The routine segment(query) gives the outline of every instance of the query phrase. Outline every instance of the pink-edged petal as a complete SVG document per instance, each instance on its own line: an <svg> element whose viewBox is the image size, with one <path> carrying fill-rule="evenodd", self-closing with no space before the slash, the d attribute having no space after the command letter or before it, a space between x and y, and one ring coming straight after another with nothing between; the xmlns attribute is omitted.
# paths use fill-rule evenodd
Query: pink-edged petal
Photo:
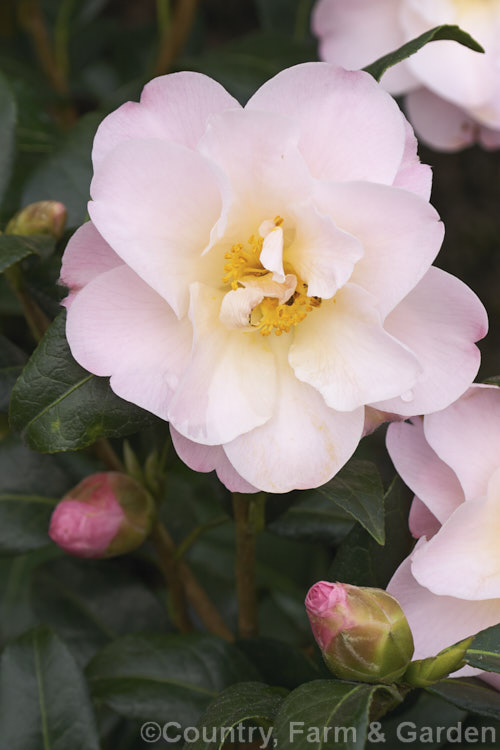
<svg viewBox="0 0 500 750"><path fill-rule="evenodd" d="M406 134L406 143L401 166L399 171L393 183L394 187L400 187L415 193L427 200L430 199L432 184L432 170L430 166L421 163L417 151L418 147L418 143L413 130L409 122L405 122Z"/></svg>
<svg viewBox="0 0 500 750"><path fill-rule="evenodd" d="M323 60L339 64L348 69L355 70L363 68L389 52L403 45L405 41L399 22L400 0L361 0L319 0L314 9L312 17L312 29L320 41L320 55ZM382 85L394 95L404 93L416 84L416 80L404 63L389 69L382 78Z"/></svg>
<svg viewBox="0 0 500 750"><path fill-rule="evenodd" d="M193 470L205 473L215 470L219 479L231 492L248 493L254 493L260 491L244 480L236 471L235 471L224 452L222 446L211 446L195 443L189 440L176 431L174 427L170 426L170 431L174 447L178 455L185 464Z"/></svg>
<svg viewBox="0 0 500 750"><path fill-rule="evenodd" d="M424 503L416 496L411 505L408 521L410 531L413 537L417 539L423 536L429 539L440 530L441 524Z"/></svg>
<svg viewBox="0 0 500 750"><path fill-rule="evenodd" d="M193 149L205 130L208 116L229 109L240 108L239 103L219 84L209 77L199 73L183 71L155 78L146 85L142 91L140 103L128 102L106 117L100 125L95 137L92 155L95 169L99 165L105 156L123 140L157 138L180 143Z"/></svg>
<svg viewBox="0 0 500 750"><path fill-rule="evenodd" d="M463 491L456 475L451 468L440 459L430 446L425 437L422 418L415 418L412 423L394 423L389 426L386 441L387 449L397 471L403 480L420 499L442 525L450 516L465 499Z"/></svg>
<svg viewBox="0 0 500 750"><path fill-rule="evenodd" d="M392 413L384 412L369 406L365 407L365 420L363 436L369 435L377 429L383 424L387 422L397 421L401 421L405 418L403 416Z"/></svg>
<svg viewBox="0 0 500 750"><path fill-rule="evenodd" d="M189 300L189 283L200 278L201 256L209 241L212 229L220 215L222 204L217 182L206 160L197 153L177 145L157 140L123 141L107 156L95 174L91 187L92 201L89 205L89 213L98 230L123 260L156 291L166 299L179 316L186 313Z"/></svg>
<svg viewBox="0 0 500 750"><path fill-rule="evenodd" d="M102 237L91 222L87 222L77 229L70 239L63 255L60 278L60 282L69 288L70 293L63 303L68 307L77 293L94 278L110 269L123 264L122 260Z"/></svg>
<svg viewBox="0 0 500 750"><path fill-rule="evenodd" d="M223 294L201 284L196 283L191 286L191 301L189 315L194 327L194 339L191 360L183 378L172 400L169 411L169 420L178 432L194 442L210 445L219 445L233 439L239 435L265 423L272 415L277 395L276 388L276 368L273 354L266 339L258 334L230 330L220 322L219 315Z"/></svg>
<svg viewBox="0 0 500 750"><path fill-rule="evenodd" d="M469 146L476 141L479 133L479 124L464 109L438 96L425 88L420 88L406 96L405 108L420 140L436 150L453 152Z"/></svg>
<svg viewBox="0 0 500 750"><path fill-rule="evenodd" d="M179 321L167 303L129 268L124 264L102 274L87 284L76 297L68 311L66 333L73 356L85 368L96 375L111 376L111 388L118 395L166 420L169 399L188 363L191 345L191 326L188 320Z"/></svg>
<svg viewBox="0 0 500 750"><path fill-rule="evenodd" d="M486 335L488 325L486 311L473 291L457 278L433 266L422 280L386 319L384 328L397 339L408 346L416 355L423 368L423 372L414 388L406 397L374 404L378 408L408 416L416 414L428 414L445 408L463 394L476 375L480 364L480 353L475 343Z"/></svg>
<svg viewBox="0 0 500 750"><path fill-rule="evenodd" d="M248 102L247 109L273 111L292 117L300 127L299 147L313 175L318 178L334 180L367 180L391 185L401 165L405 143L404 118L394 100L367 73L348 71L327 63L306 63L284 70L262 86Z"/></svg>
<svg viewBox="0 0 500 750"><path fill-rule="evenodd" d="M472 500L462 503L430 541L415 551L412 557L412 573L418 582L437 595L447 595L470 600L479 600L500 598L500 546L498 542L500 530L500 469L498 469L489 482L487 499Z"/></svg>
<svg viewBox="0 0 500 750"><path fill-rule="evenodd" d="M317 389L331 408L341 411L350 411L375 400L373 394L405 393L416 381L420 372L419 365L414 355L385 331L371 296L357 285L347 284L336 296L334 300L323 302L321 307L312 311L296 328L289 354L289 361L297 377Z"/></svg>
<svg viewBox="0 0 500 750"><path fill-rule="evenodd" d="M328 408L319 393L309 386L298 381L284 359L287 351L279 353L278 381L279 397L276 401L274 413L266 424L251 431L224 445L224 450L235 470L253 485L266 492L282 493L297 489L305 489L322 485L334 476L353 454L361 438L364 417L362 408L349 413L339 413Z"/></svg>
<svg viewBox="0 0 500 750"><path fill-rule="evenodd" d="M295 229L295 235L291 246L287 248L285 255L286 260L308 286L308 295L327 299L333 296L351 277L355 264L363 256L363 248L359 239L337 227L330 216L320 213L312 202L292 207L291 212Z"/></svg>
<svg viewBox="0 0 500 750"><path fill-rule="evenodd" d="M441 650L500 622L500 599L473 601L446 596L437 596L418 583L412 574L411 565L411 556L403 562L394 575L386 590L399 601L408 620L415 642L415 660L435 655ZM469 667L467 673L472 674ZM417 550L421 547L417 545Z"/></svg>
<svg viewBox="0 0 500 750"><path fill-rule="evenodd" d="M463 396L442 412L426 416L424 424L426 439L442 460L452 468L460 481L467 500L480 498L485 496L490 478L500 464L500 388L495 386L473 385Z"/></svg>
<svg viewBox="0 0 500 750"><path fill-rule="evenodd" d="M240 234L236 241L245 241L250 234L255 234L265 220L272 220L279 215L286 220L286 213L289 205L310 192L312 181L305 162L297 147L300 129L293 119L274 112L241 110L227 112L210 118L206 132L199 142L198 149L206 158L214 162L232 189L225 202L230 213L229 228L231 232L231 217L237 226ZM226 198L226 183L220 186Z"/></svg>
<svg viewBox="0 0 500 750"><path fill-rule="evenodd" d="M360 240L365 254L356 264L351 280L375 296L383 318L410 292L425 274L439 251L444 233L444 228L435 209L423 198L403 189L367 183L351 183L323 185L317 195L317 203L320 210L331 215L337 226Z"/></svg>

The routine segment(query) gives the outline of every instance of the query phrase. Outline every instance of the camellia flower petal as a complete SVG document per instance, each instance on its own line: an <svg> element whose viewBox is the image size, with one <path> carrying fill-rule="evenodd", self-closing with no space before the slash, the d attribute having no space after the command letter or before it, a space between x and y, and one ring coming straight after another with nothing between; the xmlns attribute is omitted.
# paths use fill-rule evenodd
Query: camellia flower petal
<svg viewBox="0 0 500 750"><path fill-rule="evenodd" d="M432 42L415 54L387 71L381 81L393 95L407 94L406 104L409 116L420 138L438 150L456 151L478 141L486 148L494 149L500 147L500 80L498 74L500 62L500 4L494 0L325 0L318 0L313 13L313 30L320 40L320 55L324 60L353 69L362 68L440 24L456 24L469 33L485 48L485 54L480 54L452 41Z"/></svg>
<svg viewBox="0 0 500 750"><path fill-rule="evenodd" d="M310 63L286 70L260 88L244 109L215 82L197 73L172 74L149 83L139 103L124 105L105 119L96 134L90 222L76 232L65 251L61 279L69 287L67 337L74 356L89 372L109 376L115 393L170 422L173 442L181 458L197 471L213 471L233 492L283 491L318 486L329 480L353 454L367 425L408 413L423 413L448 406L471 384L480 362L475 342L487 332L485 310L472 292L452 276L430 269L442 242L443 227L429 201L430 169L419 162L414 134L392 98L366 73L349 71L324 63Z"/></svg>
<svg viewBox="0 0 500 750"><path fill-rule="evenodd" d="M416 658L425 658L483 629L500 623L500 553L498 543L500 524L500 387L475 384L452 405L441 411L404 423L392 424L388 430L387 447L398 472L416 494L410 517L413 535L420 537L413 552L398 569L388 587L403 607L415 638ZM478 674L479 670L466 667L459 674Z"/></svg>

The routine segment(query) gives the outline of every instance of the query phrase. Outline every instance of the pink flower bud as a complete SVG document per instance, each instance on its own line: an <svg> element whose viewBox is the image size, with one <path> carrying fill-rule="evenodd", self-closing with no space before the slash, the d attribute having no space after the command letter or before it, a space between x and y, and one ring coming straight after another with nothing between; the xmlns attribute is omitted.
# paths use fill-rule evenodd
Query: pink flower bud
<svg viewBox="0 0 500 750"><path fill-rule="evenodd" d="M62 203L55 201L41 201L29 205L14 215L7 225L6 230L6 234L29 235L39 234L52 236L58 239L63 235L67 217L66 207Z"/></svg>
<svg viewBox="0 0 500 750"><path fill-rule="evenodd" d="M412 657L414 648L412 634L400 605L393 597L383 590L322 581L315 584L308 592L305 603L313 634L321 650L327 666L338 678L368 682L393 682L403 675Z"/></svg>
<svg viewBox="0 0 500 750"><path fill-rule="evenodd" d="M142 543L151 530L154 509L153 502L146 490L135 479L123 474L111 472L95 474L86 478L65 496L57 506L51 518L49 535L54 542L68 553L79 557L90 558L102 558L123 554L136 548Z"/></svg>

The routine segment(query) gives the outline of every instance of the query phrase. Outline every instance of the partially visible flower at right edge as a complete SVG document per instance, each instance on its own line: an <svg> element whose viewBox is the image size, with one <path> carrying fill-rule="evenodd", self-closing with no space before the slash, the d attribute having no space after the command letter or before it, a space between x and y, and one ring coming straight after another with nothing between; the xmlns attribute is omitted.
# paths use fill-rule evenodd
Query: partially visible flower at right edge
<svg viewBox="0 0 500 750"><path fill-rule="evenodd" d="M410 513L410 531L418 540L415 549L395 573L387 588L400 602L412 630L415 642L415 659L424 659L485 629L500 623L500 393L500 388L492 385L473 385L461 398L442 411L406 422L390 424L387 436L387 447L397 471L415 494ZM500 676L467 666L453 675L469 676L478 675L500 690Z"/></svg>

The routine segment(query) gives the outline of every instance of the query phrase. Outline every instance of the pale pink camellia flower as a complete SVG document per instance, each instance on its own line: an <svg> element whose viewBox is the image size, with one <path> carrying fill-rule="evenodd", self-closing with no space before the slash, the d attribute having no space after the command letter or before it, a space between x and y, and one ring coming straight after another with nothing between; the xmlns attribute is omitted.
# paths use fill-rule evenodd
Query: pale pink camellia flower
<svg viewBox="0 0 500 750"><path fill-rule="evenodd" d="M115 472L103 472L86 477L58 503L51 517L49 536L55 543L69 554L84 558L98 558L109 557L130 551L141 545L151 529L153 513L153 501L137 481L126 475Z"/></svg>
<svg viewBox="0 0 500 750"><path fill-rule="evenodd" d="M475 52L453 41L431 42L417 53L387 71L382 78L382 85L394 95L406 95L406 109L418 136L425 142L438 150L455 151L479 141L486 149L500 148L500 0L317 0L312 19L313 31L319 37L321 58L353 69L363 68L380 57L398 48L408 41L441 24L456 24L469 33L485 48L485 54Z"/></svg>
<svg viewBox="0 0 500 750"><path fill-rule="evenodd" d="M364 431L365 417L388 412L407 416L443 408L464 392L476 375L480 355L474 343L486 333L487 317L477 297L457 279L431 265L442 242L443 227L429 200L431 173L417 158L416 139L393 99L366 73L348 71L325 63L309 63L285 70L262 86L243 109L218 83L200 74L184 72L157 78L145 86L140 103L126 103L103 121L94 140L91 220L76 232L65 251L61 277L69 288L67 336L74 357L89 372L108 377L115 393L169 421L174 445L181 458L196 471L215 471L230 490L281 492L318 486L329 480L353 454Z"/></svg>
<svg viewBox="0 0 500 750"><path fill-rule="evenodd" d="M412 629L418 659L434 655L443 649L500 622L500 387L475 384L458 400L443 411L420 418L414 418L411 423L390 424L387 437L387 447L397 470L405 482L416 494L410 513L410 530L419 540L413 552L399 567L387 589L401 604ZM482 673L482 677L500 689L500 676ZM471 675L481 673L477 669L466 667L457 674Z"/></svg>

